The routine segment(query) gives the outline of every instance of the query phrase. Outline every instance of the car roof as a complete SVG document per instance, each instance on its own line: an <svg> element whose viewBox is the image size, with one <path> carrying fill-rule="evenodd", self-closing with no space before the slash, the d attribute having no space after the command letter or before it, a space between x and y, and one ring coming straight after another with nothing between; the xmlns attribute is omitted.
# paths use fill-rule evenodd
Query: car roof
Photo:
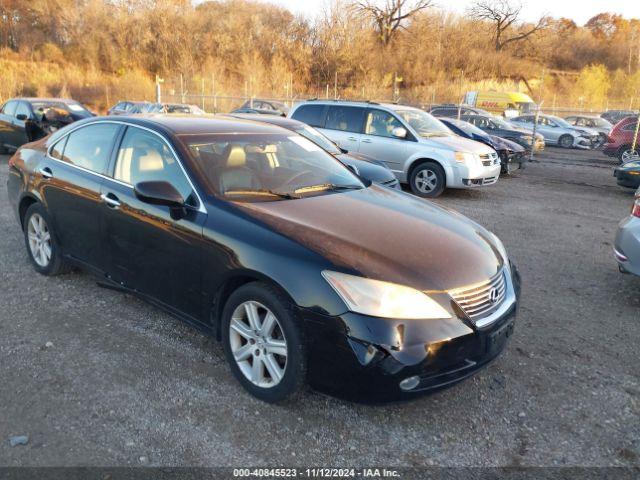
<svg viewBox="0 0 640 480"><path fill-rule="evenodd" d="M406 110L425 111L418 108L406 105L390 103L380 103L364 100L359 101L357 100L337 100L314 99L310 100L304 101L296 105L297 106L311 104L327 105L346 106L353 106L369 108L384 108L392 111L401 110Z"/></svg>
<svg viewBox="0 0 640 480"><path fill-rule="evenodd" d="M133 124L149 128L160 129L176 135L195 135L227 133L252 133L256 134L263 133L283 134L283 130L276 126L248 120L212 115L204 115L198 116L182 114L168 114L153 113L149 114L143 114L100 117L94 117L93 121L107 120Z"/></svg>
<svg viewBox="0 0 640 480"><path fill-rule="evenodd" d="M21 97L17 98L9 99L8 101L14 100L15 101L39 102L54 102L68 104L76 104L81 103L75 100L66 98L57 98L35 97Z"/></svg>
<svg viewBox="0 0 640 480"><path fill-rule="evenodd" d="M307 125L302 122L290 118L274 115L267 115L247 113L235 113L230 113L221 115L235 118L260 122L267 123L283 127L288 129L299 128Z"/></svg>

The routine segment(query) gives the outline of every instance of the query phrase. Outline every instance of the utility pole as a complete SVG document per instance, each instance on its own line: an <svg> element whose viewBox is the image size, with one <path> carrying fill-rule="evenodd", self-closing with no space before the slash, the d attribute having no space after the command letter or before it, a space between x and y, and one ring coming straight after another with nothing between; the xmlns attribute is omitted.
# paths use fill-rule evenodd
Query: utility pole
<svg viewBox="0 0 640 480"><path fill-rule="evenodd" d="M460 76L459 89L459 97L458 110L457 119L460 120L461 116L461 112L463 97L463 86L464 70L461 70Z"/></svg>
<svg viewBox="0 0 640 480"><path fill-rule="evenodd" d="M334 73L334 100L337 99L337 69Z"/></svg>
<svg viewBox="0 0 640 480"><path fill-rule="evenodd" d="M184 80L182 72L180 75L180 83L181 99L181 103L185 103L184 81Z"/></svg>
<svg viewBox="0 0 640 480"><path fill-rule="evenodd" d="M156 103L161 103L161 82L162 84L165 80L161 78L156 74L155 78L156 88Z"/></svg>
<svg viewBox="0 0 640 480"><path fill-rule="evenodd" d="M535 161L534 160L534 152L536 140L536 134L540 111L544 102L544 100L542 100L538 105L536 111L534 121L534 125L532 135L532 141L529 160L531 162Z"/></svg>

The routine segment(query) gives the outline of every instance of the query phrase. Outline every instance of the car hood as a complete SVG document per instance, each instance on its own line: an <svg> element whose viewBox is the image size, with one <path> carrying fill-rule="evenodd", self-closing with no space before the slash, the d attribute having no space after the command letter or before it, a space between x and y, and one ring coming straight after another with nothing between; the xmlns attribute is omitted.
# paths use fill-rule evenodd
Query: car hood
<svg viewBox="0 0 640 480"><path fill-rule="evenodd" d="M281 234L324 257L337 269L365 277L407 285L422 291L444 291L484 281L497 273L504 263L490 232L464 216L402 192L373 185L367 188L341 193L331 193L301 199L254 203L235 203L239 208Z"/></svg>
<svg viewBox="0 0 640 480"><path fill-rule="evenodd" d="M492 135L488 137L497 145L493 148L500 149L507 149L516 152L522 152L525 150L522 146L517 143L507 139Z"/></svg>
<svg viewBox="0 0 640 480"><path fill-rule="evenodd" d="M364 155L350 153L346 154L339 154L335 156L345 164L355 167L358 171L361 177L365 178L374 182L380 183L384 183L392 181L395 179L395 175L387 167Z"/></svg>
<svg viewBox="0 0 640 480"><path fill-rule="evenodd" d="M451 136L420 137L420 143L427 143L436 147L437 148L441 148L446 150L468 152L478 154L484 154L493 152L492 148L480 142L468 139L455 135L449 135Z"/></svg>

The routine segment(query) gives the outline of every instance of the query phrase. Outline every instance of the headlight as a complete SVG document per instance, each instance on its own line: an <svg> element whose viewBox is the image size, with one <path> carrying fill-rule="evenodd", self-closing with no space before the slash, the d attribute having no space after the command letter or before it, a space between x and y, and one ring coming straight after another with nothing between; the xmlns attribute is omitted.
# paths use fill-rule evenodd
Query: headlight
<svg viewBox="0 0 640 480"><path fill-rule="evenodd" d="M521 137L523 141L529 144L532 144L533 142L533 137L529 135L524 135Z"/></svg>
<svg viewBox="0 0 640 480"><path fill-rule="evenodd" d="M476 159L476 157L474 154L466 152L455 152L454 157L457 162L471 164L471 163L475 163Z"/></svg>
<svg viewBox="0 0 640 480"><path fill-rule="evenodd" d="M409 287L347 274L324 270L322 275L342 299L350 311L373 316L387 318L412 319L436 319L451 318L451 314L424 293Z"/></svg>
<svg viewBox="0 0 640 480"><path fill-rule="evenodd" d="M505 263L508 263L508 255L505 247L501 240L493 233L491 231L492 238L494 241L495 245L502 257Z"/></svg>

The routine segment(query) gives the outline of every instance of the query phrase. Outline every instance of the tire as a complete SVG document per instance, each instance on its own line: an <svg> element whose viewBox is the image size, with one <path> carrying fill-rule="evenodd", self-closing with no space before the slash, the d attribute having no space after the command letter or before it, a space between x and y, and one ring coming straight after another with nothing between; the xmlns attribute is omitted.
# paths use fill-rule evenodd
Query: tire
<svg viewBox="0 0 640 480"><path fill-rule="evenodd" d="M409 185L413 194L423 198L434 198L441 195L445 188L446 179L444 171L440 165L434 162L423 162L415 167L411 172L409 180Z"/></svg>
<svg viewBox="0 0 640 480"><path fill-rule="evenodd" d="M640 153L640 150L637 146L634 152L631 145L626 145L619 148L616 157L617 155L620 165L629 161L637 160Z"/></svg>
<svg viewBox="0 0 640 480"><path fill-rule="evenodd" d="M278 289L264 282L254 282L242 286L231 294L224 307L222 317L222 338L225 355L234 375L245 389L258 399L270 403L275 403L294 398L301 390L306 376L306 351L300 319L297 315L293 303ZM276 320L270 322L272 329L255 334L259 327L264 327L270 312ZM252 322L250 312L258 313ZM257 369L253 368L259 362Z"/></svg>
<svg viewBox="0 0 640 480"><path fill-rule="evenodd" d="M573 137L570 135L563 135L559 138L558 143L562 148L569 148L573 147L574 141Z"/></svg>
<svg viewBox="0 0 640 480"><path fill-rule="evenodd" d="M39 273L48 276L55 276L69 271L69 266L63 257L53 229L51 219L43 205L40 203L34 203L27 210L24 216L23 224L25 244L29 258L35 270Z"/></svg>

